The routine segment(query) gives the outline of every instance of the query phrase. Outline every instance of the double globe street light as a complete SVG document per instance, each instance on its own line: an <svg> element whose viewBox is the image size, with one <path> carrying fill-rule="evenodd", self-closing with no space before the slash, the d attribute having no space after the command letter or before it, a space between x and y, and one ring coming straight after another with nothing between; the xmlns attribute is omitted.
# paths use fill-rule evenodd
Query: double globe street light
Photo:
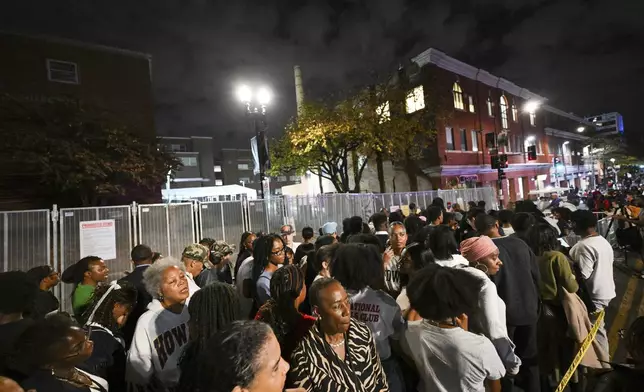
<svg viewBox="0 0 644 392"><path fill-rule="evenodd" d="M238 99L246 106L246 115L252 128L255 133L255 144L257 152L257 159L259 163L260 189L260 198L264 199L265 166L268 161L268 147L266 141L265 131L267 127L266 114L266 110L272 98L272 93L268 88L264 87L254 90L250 87L246 85L242 85L237 90Z"/></svg>

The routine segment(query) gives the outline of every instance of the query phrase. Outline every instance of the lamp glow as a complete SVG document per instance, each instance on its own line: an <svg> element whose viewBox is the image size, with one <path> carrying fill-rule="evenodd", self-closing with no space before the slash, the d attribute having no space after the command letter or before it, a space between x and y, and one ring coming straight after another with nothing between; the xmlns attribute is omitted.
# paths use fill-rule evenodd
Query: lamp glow
<svg viewBox="0 0 644 392"><path fill-rule="evenodd" d="M615 162L615 158L610 158L610 160L613 164Z"/></svg>
<svg viewBox="0 0 644 392"><path fill-rule="evenodd" d="M566 141L561 145L565 145L564 146L570 143L570 141Z"/></svg>
<svg viewBox="0 0 644 392"><path fill-rule="evenodd" d="M243 85L238 88L237 94L240 101L244 103L248 103L251 101L252 97L252 91L247 85Z"/></svg>
<svg viewBox="0 0 644 392"><path fill-rule="evenodd" d="M537 108L538 110L542 102L536 101L529 101L525 103L523 109L525 112L532 113L536 112Z"/></svg>
<svg viewBox="0 0 644 392"><path fill-rule="evenodd" d="M266 88L260 88L257 94L257 99L259 104L264 106L269 104L272 97L270 90Z"/></svg>
<svg viewBox="0 0 644 392"><path fill-rule="evenodd" d="M577 132L583 132L585 129L585 127L581 126L577 128Z"/></svg>
<svg viewBox="0 0 644 392"><path fill-rule="evenodd" d="M532 142L536 140L535 136L530 136L525 139L529 142Z"/></svg>

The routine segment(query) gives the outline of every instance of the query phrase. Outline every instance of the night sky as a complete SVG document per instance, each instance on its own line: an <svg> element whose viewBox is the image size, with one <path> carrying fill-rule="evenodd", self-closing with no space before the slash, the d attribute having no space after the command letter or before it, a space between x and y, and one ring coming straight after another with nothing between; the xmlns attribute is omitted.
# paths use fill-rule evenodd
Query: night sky
<svg viewBox="0 0 644 392"><path fill-rule="evenodd" d="M306 93L312 99L366 81L365 72L387 73L429 47L434 47L452 56L501 76L548 98L551 105L583 116L613 111L624 114L626 133L642 133L638 117L644 84L644 0L457 0L452 1L410 0L281 0L271 1L249 0L216 1L206 0L119 0L103 1L81 0L3 0L0 10L0 30L51 35L146 52L153 56L153 86L156 103L157 132L161 135L188 136L214 136L222 148L245 145L250 133L243 120L243 111L235 96L235 86L242 82L269 86L276 94L271 108L272 136L278 135L284 123L295 111L293 64L302 66Z"/></svg>

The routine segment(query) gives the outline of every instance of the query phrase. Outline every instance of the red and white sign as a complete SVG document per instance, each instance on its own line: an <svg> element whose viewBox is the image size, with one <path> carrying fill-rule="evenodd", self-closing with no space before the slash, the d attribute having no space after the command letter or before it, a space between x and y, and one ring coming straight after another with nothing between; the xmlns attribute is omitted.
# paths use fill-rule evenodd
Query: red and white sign
<svg viewBox="0 0 644 392"><path fill-rule="evenodd" d="M100 257L104 260L113 260L117 258L116 245L115 220L99 220L95 221L90 221L80 222L79 240L80 246L80 257L92 256L96 256Z"/></svg>

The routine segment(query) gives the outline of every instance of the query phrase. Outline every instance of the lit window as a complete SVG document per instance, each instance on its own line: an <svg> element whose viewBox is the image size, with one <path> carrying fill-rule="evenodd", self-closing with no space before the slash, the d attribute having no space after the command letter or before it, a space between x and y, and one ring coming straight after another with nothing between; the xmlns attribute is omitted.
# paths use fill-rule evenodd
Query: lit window
<svg viewBox="0 0 644 392"><path fill-rule="evenodd" d="M180 159L183 166L188 167L193 167L197 166L197 158L195 157L181 157Z"/></svg>
<svg viewBox="0 0 644 392"><path fill-rule="evenodd" d="M467 133L466 129L462 129L460 130L461 144L461 151L467 151Z"/></svg>
<svg viewBox="0 0 644 392"><path fill-rule="evenodd" d="M215 186L223 186L223 180L219 179L216 179L215 182Z"/></svg>
<svg viewBox="0 0 644 392"><path fill-rule="evenodd" d="M386 102L378 106L376 110L376 113L378 117L378 123L382 123L389 120L390 118L390 112L389 103L387 100Z"/></svg>
<svg viewBox="0 0 644 392"><path fill-rule="evenodd" d="M412 90L407 94L406 103L406 113L413 113L424 108L425 107L424 98L424 92L423 87L421 84Z"/></svg>
<svg viewBox="0 0 644 392"><path fill-rule="evenodd" d="M514 122L518 122L518 110L516 104L513 102L511 110L512 110L512 118Z"/></svg>
<svg viewBox="0 0 644 392"><path fill-rule="evenodd" d="M214 172L222 172L222 169L220 165L215 165L214 168Z"/></svg>
<svg viewBox="0 0 644 392"><path fill-rule="evenodd" d="M477 132L476 130L472 130L471 133L472 147L472 151L478 151L478 139Z"/></svg>
<svg viewBox="0 0 644 392"><path fill-rule="evenodd" d="M453 92L454 106L455 108L460 110L464 110L463 92L458 82L453 83Z"/></svg>
<svg viewBox="0 0 644 392"><path fill-rule="evenodd" d="M489 117L494 117L494 101L493 103L490 97L488 97L487 102L487 108Z"/></svg>
<svg viewBox="0 0 644 392"><path fill-rule="evenodd" d="M508 129L508 115L507 111L508 107L508 103L506 98L504 95L500 97L500 107L501 121L502 129Z"/></svg>
<svg viewBox="0 0 644 392"><path fill-rule="evenodd" d="M48 75L48 80L51 81L72 84L79 84L78 72L78 68L76 63L69 62L49 59L46 60Z"/></svg>
<svg viewBox="0 0 644 392"><path fill-rule="evenodd" d="M529 113L530 123L531 126L536 126L536 113L533 111Z"/></svg>
<svg viewBox="0 0 644 392"><path fill-rule="evenodd" d="M446 143L447 141L446 149L449 150L454 150L454 145L453 138L454 140L453 129L448 127L446 129Z"/></svg>
<svg viewBox="0 0 644 392"><path fill-rule="evenodd" d="M474 103L473 96L469 95L468 98L469 107L469 111L472 113L475 113L475 108Z"/></svg>
<svg viewBox="0 0 644 392"><path fill-rule="evenodd" d="M238 170L250 170L249 168L249 164L245 163L238 163L237 168L238 166Z"/></svg>

